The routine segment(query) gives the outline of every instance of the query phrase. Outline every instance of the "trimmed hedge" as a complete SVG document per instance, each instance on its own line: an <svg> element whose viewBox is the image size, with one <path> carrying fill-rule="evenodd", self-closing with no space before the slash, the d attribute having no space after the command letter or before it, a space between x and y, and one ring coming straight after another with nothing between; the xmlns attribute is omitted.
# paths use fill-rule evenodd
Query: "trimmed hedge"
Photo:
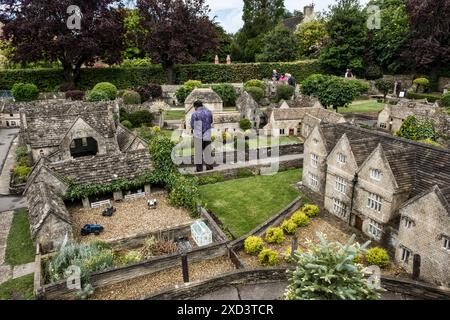
<svg viewBox="0 0 450 320"><path fill-rule="evenodd" d="M297 80L301 81L312 74L321 72L318 61L312 60L287 63L256 63L224 65L204 64L180 65L175 67L177 83L181 84L191 79L195 79L200 80L204 83L223 83L244 82L253 79L257 79L270 78L274 68L284 73L291 73ZM80 80L77 85L78 89L83 90L89 90L97 83L107 81L113 83L119 89L124 89L133 88L151 83L155 83L162 84L166 83L166 77L161 65L153 65L149 67L137 68L85 68L81 69ZM63 71L62 69L12 69L0 71L0 90L10 90L14 83L21 82L27 82L36 84L41 92L53 92L57 86L59 86L65 82Z"/></svg>
<svg viewBox="0 0 450 320"><path fill-rule="evenodd" d="M433 103L440 100L441 98L441 96L439 96L431 94L424 94L411 92L407 92L407 98L410 99L414 99L419 100L426 99L429 101L427 102Z"/></svg>

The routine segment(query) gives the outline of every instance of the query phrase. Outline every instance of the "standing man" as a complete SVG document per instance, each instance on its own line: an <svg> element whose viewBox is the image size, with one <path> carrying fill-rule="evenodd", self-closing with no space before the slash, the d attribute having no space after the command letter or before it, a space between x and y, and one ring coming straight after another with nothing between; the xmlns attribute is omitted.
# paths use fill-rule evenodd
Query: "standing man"
<svg viewBox="0 0 450 320"><path fill-rule="evenodd" d="M346 73L345 74L345 78L349 79L353 79L354 77L354 76L351 69L347 69Z"/></svg>
<svg viewBox="0 0 450 320"><path fill-rule="evenodd" d="M213 116L212 112L203 106L203 102L198 100L194 102L194 107L195 111L191 118L191 128L193 128L194 140L194 145L195 153L194 160L196 167L196 172L203 172L203 164L206 164L206 168L208 171L213 169L213 165L211 141L211 129L213 121Z"/></svg>

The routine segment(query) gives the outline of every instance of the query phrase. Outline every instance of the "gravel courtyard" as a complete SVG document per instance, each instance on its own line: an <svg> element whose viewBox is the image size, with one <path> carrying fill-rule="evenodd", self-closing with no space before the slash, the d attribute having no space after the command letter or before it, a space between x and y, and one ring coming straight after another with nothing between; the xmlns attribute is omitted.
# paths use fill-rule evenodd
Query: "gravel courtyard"
<svg viewBox="0 0 450 320"><path fill-rule="evenodd" d="M81 207L69 208L73 221L73 230L74 238L82 242L88 242L93 240L110 241L130 237L140 233L158 231L194 222L187 210L172 207L165 192L160 194L155 194L147 198L114 203L114 206L117 210L112 217L103 217L102 213L105 207L94 209L86 209ZM104 232L98 236L92 235L85 237L81 237L80 232L81 228L86 224L94 224L101 224L104 228ZM158 204L158 208L154 210L147 209L147 199L157 199Z"/></svg>

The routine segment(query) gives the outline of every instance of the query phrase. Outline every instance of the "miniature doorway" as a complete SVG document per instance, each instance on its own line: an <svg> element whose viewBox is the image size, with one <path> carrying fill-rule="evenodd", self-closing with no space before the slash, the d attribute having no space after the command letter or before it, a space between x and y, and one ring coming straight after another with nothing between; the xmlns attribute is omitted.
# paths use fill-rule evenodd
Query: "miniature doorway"
<svg viewBox="0 0 450 320"><path fill-rule="evenodd" d="M421 256L417 254L415 254L413 258L413 272L412 277L414 280L418 280L420 276L421 270Z"/></svg>
<svg viewBox="0 0 450 320"><path fill-rule="evenodd" d="M75 158L97 155L98 151L98 145L97 141L93 138L89 137L89 138L74 139L71 144L70 147L70 152L72 157Z"/></svg>

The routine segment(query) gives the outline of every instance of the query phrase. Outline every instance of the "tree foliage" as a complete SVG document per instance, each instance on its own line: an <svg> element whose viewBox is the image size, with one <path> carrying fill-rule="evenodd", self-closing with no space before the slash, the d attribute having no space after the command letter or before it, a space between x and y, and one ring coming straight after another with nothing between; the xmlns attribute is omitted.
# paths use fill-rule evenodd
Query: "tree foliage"
<svg viewBox="0 0 450 320"><path fill-rule="evenodd" d="M300 24L297 30L294 34L297 38L298 44L298 57L315 57L319 54L321 49L328 39L328 35L325 22L320 20L316 20L307 22Z"/></svg>
<svg viewBox="0 0 450 320"><path fill-rule="evenodd" d="M117 9L121 6L119 1L113 0L77 1L82 14L81 30L70 30L66 24L70 16L67 12L67 8L75 3L70 0L0 0L0 21L4 24L3 29L4 39L10 42L14 49L12 53L12 61L22 63L37 62L43 60L53 62L60 61L64 69L65 80L69 83L75 83L79 78L80 68L84 65L92 65L99 59L111 64L120 62L123 45L123 10Z"/></svg>
<svg viewBox="0 0 450 320"><path fill-rule="evenodd" d="M408 116L405 120L396 135L400 137L416 141L420 141L429 139L433 141L436 141L438 137L435 127L432 121L427 119L423 120L419 120L414 116Z"/></svg>
<svg viewBox="0 0 450 320"><path fill-rule="evenodd" d="M369 243L367 243L362 246L354 243L355 235L344 245L337 242L329 242L322 234L318 234L320 241L319 245L310 243L311 247L310 251L301 253L296 252L297 266L296 270L292 272L290 282L285 295L287 300L376 300L380 299L380 294L378 290L369 285L361 269L362 267L354 262L355 258L365 251Z"/></svg>
<svg viewBox="0 0 450 320"><path fill-rule="evenodd" d="M282 61L286 62L295 60L297 56L297 40L295 36L287 28L282 25L279 25L276 27L266 35L263 41L264 45L263 53L256 55L256 60L260 62L278 62Z"/></svg>
<svg viewBox="0 0 450 320"><path fill-rule="evenodd" d="M174 64L185 63L193 63L217 46L216 34L214 25L208 15L210 11L204 0L193 0L189 1L177 0L137 0L137 7L139 11L140 22L143 29L148 31L144 36L142 44L143 50L156 62L161 63L165 70L169 83L175 83L174 72Z"/></svg>

